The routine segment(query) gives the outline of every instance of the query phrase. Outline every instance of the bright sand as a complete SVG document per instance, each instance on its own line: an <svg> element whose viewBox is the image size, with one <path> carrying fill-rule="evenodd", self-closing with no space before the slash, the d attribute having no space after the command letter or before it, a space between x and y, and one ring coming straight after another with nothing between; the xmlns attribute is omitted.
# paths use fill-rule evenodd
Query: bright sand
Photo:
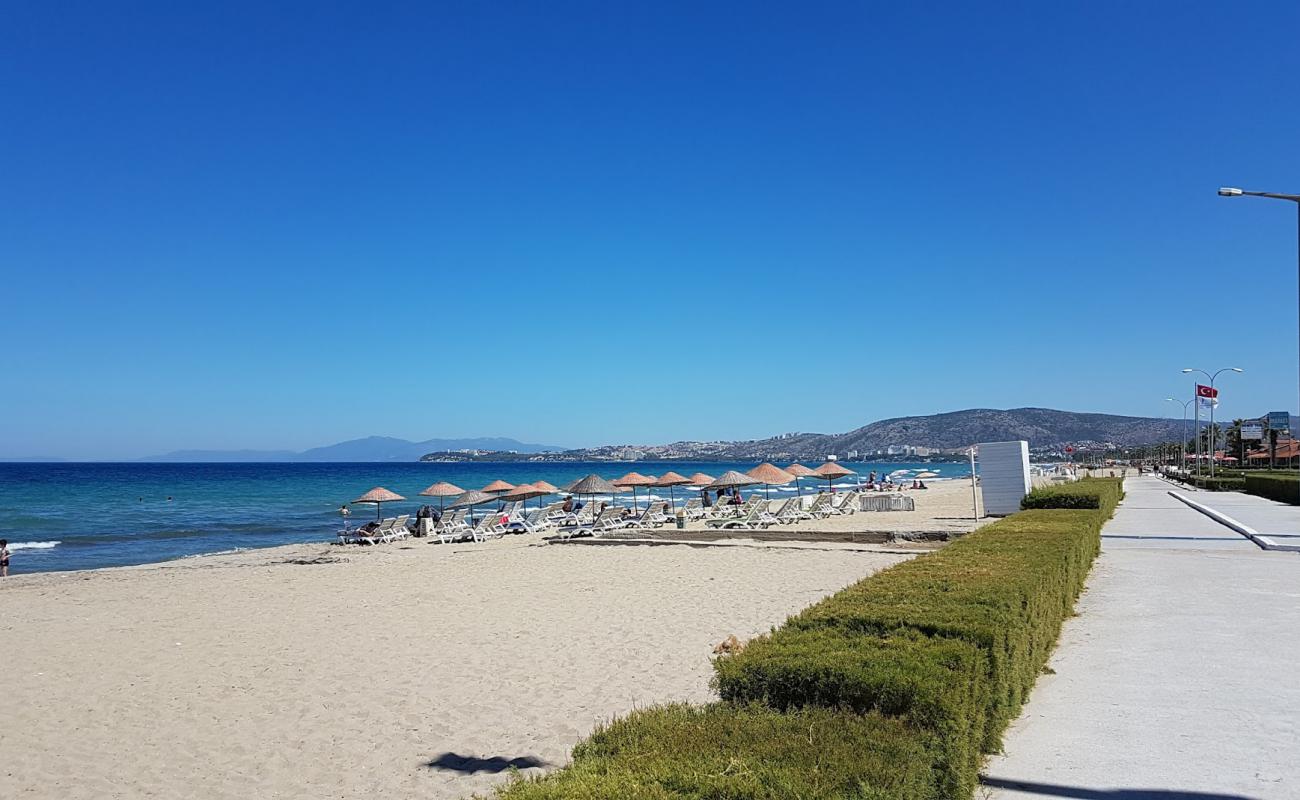
<svg viewBox="0 0 1300 800"><path fill-rule="evenodd" d="M15 577L0 582L0 798L37 798L463 797L505 779L499 760L563 765L573 744L599 723L638 706L673 700L709 701L712 649L722 638L754 636L837 589L907 557L860 546L812 543L796 547L729 547L544 545L537 536L514 536L482 544L438 545L419 539L376 547L294 546L131 568ZM931 529L928 518L950 514L946 488L917 494L919 511L908 516L917 529ZM461 759L499 759L477 765Z"/></svg>

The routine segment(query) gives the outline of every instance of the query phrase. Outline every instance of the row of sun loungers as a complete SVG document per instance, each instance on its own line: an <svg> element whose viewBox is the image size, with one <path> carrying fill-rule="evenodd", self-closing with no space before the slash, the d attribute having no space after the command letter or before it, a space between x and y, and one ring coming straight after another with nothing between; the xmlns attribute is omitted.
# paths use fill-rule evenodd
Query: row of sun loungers
<svg viewBox="0 0 1300 800"><path fill-rule="evenodd" d="M508 504L500 510L488 512L473 524L467 509L455 509L437 523L420 526L446 544L469 539L480 542L510 533L543 533L554 530L561 539L635 529L657 529L673 521L664 502L652 502L638 512L612 506L597 510L590 504L575 512L564 512L559 502L540 508L525 511L521 502ZM722 503L704 507L700 499L691 499L680 509L688 521L704 521L709 528L756 530L778 525L794 525L803 521L855 513L861 504L858 491L851 491L835 495L821 491L805 509L800 497L787 498L774 512L766 499L756 493L741 505ZM409 537L409 515L383 520L374 530L355 529L339 531L339 542L373 544L389 542Z"/></svg>

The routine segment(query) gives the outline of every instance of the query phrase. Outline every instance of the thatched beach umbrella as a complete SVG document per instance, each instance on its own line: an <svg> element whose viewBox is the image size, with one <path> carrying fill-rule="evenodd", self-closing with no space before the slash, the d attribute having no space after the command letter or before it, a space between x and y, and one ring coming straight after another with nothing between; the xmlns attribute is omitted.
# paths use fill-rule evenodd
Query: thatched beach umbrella
<svg viewBox="0 0 1300 800"><path fill-rule="evenodd" d="M375 487L360 497L351 502L355 503L372 504L376 505L377 513L377 519L381 519L381 504L384 502L401 501L407 499L383 487Z"/></svg>
<svg viewBox="0 0 1300 800"><path fill-rule="evenodd" d="M707 487L714 490L727 489L735 489L758 484L758 481L743 473L734 470L730 470L724 473Z"/></svg>
<svg viewBox="0 0 1300 800"><path fill-rule="evenodd" d="M457 500L447 507L454 509L464 507L469 507L469 514L471 525L473 521L473 510L474 506L487 502L493 501L495 497L480 490L472 490L465 493Z"/></svg>
<svg viewBox="0 0 1300 800"><path fill-rule="evenodd" d="M465 490L446 481L441 481L432 485L419 493L422 496L438 497L440 500L440 511L445 510L444 505L446 497L458 496L465 493Z"/></svg>
<svg viewBox="0 0 1300 800"><path fill-rule="evenodd" d="M550 491L543 489L531 484L522 484L503 494L499 497L504 500L516 501L520 500L524 501L526 509L526 501L531 498L544 496L551 493Z"/></svg>
<svg viewBox="0 0 1300 800"><path fill-rule="evenodd" d="M636 493L639 487L655 485L657 479L634 472L629 472L628 474L614 481L613 484L618 487L630 487L633 493L634 511L638 510Z"/></svg>
<svg viewBox="0 0 1300 800"><path fill-rule="evenodd" d="M487 494L500 496L514 489L515 485L499 479L491 482L483 487L479 490Z"/></svg>
<svg viewBox="0 0 1300 800"><path fill-rule="evenodd" d="M543 490L550 494L560 492L559 488L543 480L539 480L532 483L531 485Z"/></svg>
<svg viewBox="0 0 1300 800"><path fill-rule="evenodd" d="M680 485L687 485L692 483L691 479L685 477L673 471L669 471L657 479L654 484L657 487L664 487L669 488L670 494L670 511L675 509L675 497L673 487Z"/></svg>
<svg viewBox="0 0 1300 800"><path fill-rule="evenodd" d="M795 480L795 476L783 470L768 462L765 462L750 470L746 474L765 484L765 498L770 501L770 485L784 485Z"/></svg>
<svg viewBox="0 0 1300 800"><path fill-rule="evenodd" d="M802 477L815 476L816 473L811 469L796 462L791 464L784 468L784 471L794 476L798 495L801 496L801 484L800 480Z"/></svg>
<svg viewBox="0 0 1300 800"><path fill-rule="evenodd" d="M825 477L828 481L828 490L833 492L833 481L838 478L856 474L853 470L850 470L834 461L827 461L813 471L817 477Z"/></svg>
<svg viewBox="0 0 1300 800"><path fill-rule="evenodd" d="M616 494L619 489L615 485L595 474L590 474L570 485L566 490L573 494L588 495L589 499L596 494Z"/></svg>
<svg viewBox="0 0 1300 800"><path fill-rule="evenodd" d="M702 488L708 487L715 479L714 477L701 472L697 472L690 477L690 481L691 485Z"/></svg>

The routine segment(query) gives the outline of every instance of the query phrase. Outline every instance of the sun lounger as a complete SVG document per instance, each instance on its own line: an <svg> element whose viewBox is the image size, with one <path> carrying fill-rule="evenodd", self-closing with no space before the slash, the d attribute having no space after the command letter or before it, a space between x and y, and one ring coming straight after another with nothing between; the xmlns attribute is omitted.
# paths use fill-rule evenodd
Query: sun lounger
<svg viewBox="0 0 1300 800"><path fill-rule="evenodd" d="M825 492L819 492L815 497L806 512L810 518L818 519L828 516L830 512L831 495Z"/></svg>
<svg viewBox="0 0 1300 800"><path fill-rule="evenodd" d="M682 510L687 520L695 520L704 518L706 510L703 506L701 498L694 498L687 501Z"/></svg>
<svg viewBox="0 0 1300 800"><path fill-rule="evenodd" d="M754 529L760 527L767 527L768 523L764 523L763 516L766 510L766 501L760 497L752 498L741 507L741 512L737 516L729 518L706 520L706 526L722 529Z"/></svg>
<svg viewBox="0 0 1300 800"><path fill-rule="evenodd" d="M841 495L839 503L832 502L829 512L836 515L849 515L854 513L858 510L859 502L859 493L855 489Z"/></svg>
<svg viewBox="0 0 1300 800"><path fill-rule="evenodd" d="M451 511L448 515L443 517L436 529L436 533L442 543L446 544L456 541L472 534L472 529L467 521L468 510L463 508Z"/></svg>
<svg viewBox="0 0 1300 800"><path fill-rule="evenodd" d="M375 544L389 540L396 518L389 518L381 521L378 526L368 531L362 528L353 529L348 532L347 538L343 539L344 543L354 543ZM342 539L344 532L340 531L340 536Z"/></svg>
<svg viewBox="0 0 1300 800"><path fill-rule="evenodd" d="M613 511L608 508L598 513L593 517L586 517L582 514L572 515L559 528L559 536L562 540L584 535L594 535L597 525L605 529L613 520L606 520L607 516L612 517Z"/></svg>
<svg viewBox="0 0 1300 800"><path fill-rule="evenodd" d="M660 510L665 504L661 502L652 502L647 505L640 514L627 518L628 527L641 528L659 528L667 521L667 517Z"/></svg>
<svg viewBox="0 0 1300 800"><path fill-rule="evenodd" d="M404 515L395 519L384 541L394 541L409 537L410 533L407 524L411 515Z"/></svg>
<svg viewBox="0 0 1300 800"><path fill-rule="evenodd" d="M535 509L521 517L511 520L507 527L511 531L530 533L540 533L554 526L548 517L546 509Z"/></svg>
<svg viewBox="0 0 1300 800"><path fill-rule="evenodd" d="M473 539L477 542L485 541L490 538L498 538L504 533L505 527L502 514L494 511L487 514L476 524L473 530Z"/></svg>
<svg viewBox="0 0 1300 800"><path fill-rule="evenodd" d="M770 514L774 524L796 524L802 520L811 518L800 506L800 497L792 497L785 500L774 514Z"/></svg>

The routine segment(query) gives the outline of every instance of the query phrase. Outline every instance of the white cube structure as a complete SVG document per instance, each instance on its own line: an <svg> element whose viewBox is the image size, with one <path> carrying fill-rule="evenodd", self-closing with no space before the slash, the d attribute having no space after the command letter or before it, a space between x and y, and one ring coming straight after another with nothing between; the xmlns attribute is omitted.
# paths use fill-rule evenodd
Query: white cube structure
<svg viewBox="0 0 1300 800"><path fill-rule="evenodd" d="M1031 490L1028 447L1027 440L981 443L977 445L978 470L984 513L993 516L1005 516L1019 511L1021 499Z"/></svg>

